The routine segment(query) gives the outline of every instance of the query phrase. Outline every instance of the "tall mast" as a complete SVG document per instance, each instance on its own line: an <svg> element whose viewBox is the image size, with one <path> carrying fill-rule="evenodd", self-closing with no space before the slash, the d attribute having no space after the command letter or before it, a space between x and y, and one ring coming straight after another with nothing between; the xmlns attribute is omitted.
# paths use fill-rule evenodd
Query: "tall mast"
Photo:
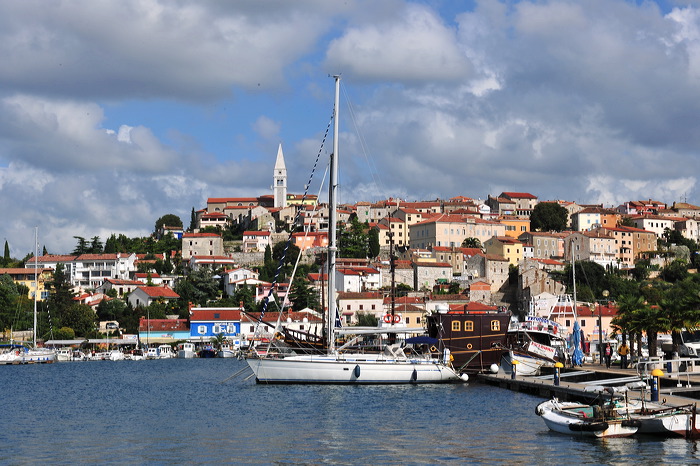
<svg viewBox="0 0 700 466"><path fill-rule="evenodd" d="M33 310L34 313L33 318L33 347L36 348L37 332L37 295L39 291L38 276L37 270L38 268L38 227L35 227L35 239L34 272L34 285L35 283Z"/></svg>
<svg viewBox="0 0 700 466"><path fill-rule="evenodd" d="M333 116L333 151L331 155L330 162L329 203L329 239L327 267L328 273L328 312L327 317L328 352L331 353L335 350L334 344L335 334L334 330L335 326L336 307L335 298L335 277L337 242L336 237L337 193L338 161L339 108L339 97L340 75L333 76L335 83L335 96Z"/></svg>

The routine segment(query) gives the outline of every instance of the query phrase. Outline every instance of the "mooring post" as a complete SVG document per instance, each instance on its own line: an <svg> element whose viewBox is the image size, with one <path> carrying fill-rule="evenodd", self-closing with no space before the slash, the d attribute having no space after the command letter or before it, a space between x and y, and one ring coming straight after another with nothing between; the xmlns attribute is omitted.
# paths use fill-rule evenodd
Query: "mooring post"
<svg viewBox="0 0 700 466"><path fill-rule="evenodd" d="M554 372L554 386L559 386L560 384L560 369L564 367L562 363L561 362L557 362L554 366L555 367Z"/></svg>
<svg viewBox="0 0 700 466"><path fill-rule="evenodd" d="M659 369L654 369L651 374L652 375L651 384L651 402L659 402L659 393L660 377L663 376L663 371Z"/></svg>
<svg viewBox="0 0 700 466"><path fill-rule="evenodd" d="M517 366L519 363L519 361L513 359L512 364L511 379L516 379L517 367Z"/></svg>

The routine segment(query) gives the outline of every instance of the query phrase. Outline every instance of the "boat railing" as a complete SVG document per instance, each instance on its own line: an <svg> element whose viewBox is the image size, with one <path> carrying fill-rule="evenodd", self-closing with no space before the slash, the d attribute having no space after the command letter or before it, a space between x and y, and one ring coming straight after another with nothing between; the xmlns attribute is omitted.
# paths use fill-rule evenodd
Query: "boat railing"
<svg viewBox="0 0 700 466"><path fill-rule="evenodd" d="M637 374L643 379L647 379L651 377L651 372L656 369L662 370L665 376L671 378L676 379L678 388L682 386L682 381L685 380L687 388L691 386L690 376L700 376L700 358L687 358L663 359L659 357L654 357L644 361L640 361L636 363Z"/></svg>

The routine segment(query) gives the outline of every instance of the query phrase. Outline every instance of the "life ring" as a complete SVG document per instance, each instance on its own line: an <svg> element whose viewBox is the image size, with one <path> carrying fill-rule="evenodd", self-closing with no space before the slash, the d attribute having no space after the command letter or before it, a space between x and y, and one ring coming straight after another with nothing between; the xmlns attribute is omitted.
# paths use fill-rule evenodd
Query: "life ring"
<svg viewBox="0 0 700 466"><path fill-rule="evenodd" d="M474 347L473 346L471 343L468 343L466 346L467 349L470 350Z"/></svg>
<svg viewBox="0 0 700 466"><path fill-rule="evenodd" d="M431 352L437 352L437 348L435 346L431 346L430 349Z"/></svg>
<svg viewBox="0 0 700 466"><path fill-rule="evenodd" d="M20 351L18 350L16 350L15 353L16 356L19 356L20 355Z"/></svg>
<svg viewBox="0 0 700 466"><path fill-rule="evenodd" d="M392 321L392 316L388 314L386 315L385 315L383 319L385 323L391 323Z"/></svg>
<svg viewBox="0 0 700 466"><path fill-rule="evenodd" d="M393 322L396 323L400 323L401 319L402 318L398 315L394 315L393 318Z"/></svg>

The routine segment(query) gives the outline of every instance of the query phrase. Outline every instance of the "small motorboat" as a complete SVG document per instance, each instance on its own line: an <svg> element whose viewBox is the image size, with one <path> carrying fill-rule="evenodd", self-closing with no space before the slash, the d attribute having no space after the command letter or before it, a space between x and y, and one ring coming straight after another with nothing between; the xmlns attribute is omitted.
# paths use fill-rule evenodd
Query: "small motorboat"
<svg viewBox="0 0 700 466"><path fill-rule="evenodd" d="M536 408L536 413L542 418L549 429L556 432L570 435L601 438L616 437L627 437L636 433L641 424L639 420L632 419L628 416L621 416L617 411L597 405L590 405L573 402L561 402L554 398L539 404Z"/></svg>

